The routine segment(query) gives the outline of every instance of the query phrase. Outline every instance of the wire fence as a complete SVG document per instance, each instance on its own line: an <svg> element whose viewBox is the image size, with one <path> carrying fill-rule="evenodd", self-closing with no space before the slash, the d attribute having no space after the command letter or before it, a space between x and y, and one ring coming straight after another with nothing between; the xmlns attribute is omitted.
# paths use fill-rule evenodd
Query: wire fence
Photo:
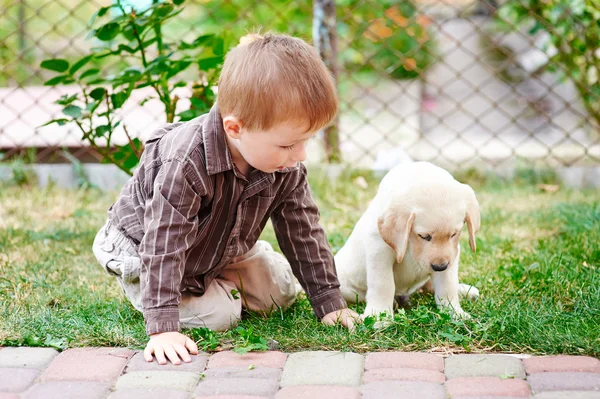
<svg viewBox="0 0 600 399"><path fill-rule="evenodd" d="M574 37L588 16L574 9L580 2L545 2L508 0L500 5L492 1L458 0L380 1L340 0L335 3L338 83L341 102L337 141L323 133L311 143L308 162L321 162L338 149L343 161L358 166L384 170L406 159L428 160L450 167L514 165L519 162L548 165L598 164L600 160L599 114L600 92L598 85L598 28ZM83 161L99 161L101 156L86 145L75 125L40 125L62 114L55 100L78 89L72 85L43 86L53 75L39 66L41 61L48 58L75 60L100 44L95 38L88 38L90 17L100 8L112 4L107 1L57 0L0 0L0 150L5 160L35 148L36 158L43 162L62 162L65 149ZM193 39L202 34L213 33L238 37L256 28L294 34L312 43L314 23L319 18L311 1L268 0L257 3L247 0L187 0L181 13L165 26L164 37ZM129 134L142 140L165 120L162 104L157 100L143 101L149 94L140 89L120 111ZM102 71L118 70L122 64L99 64ZM128 0L131 6L142 8L153 2ZM118 131L114 143L126 143L125 131ZM180 101L177 107L184 111L190 102ZM541 3L558 10L539 8Z"/></svg>

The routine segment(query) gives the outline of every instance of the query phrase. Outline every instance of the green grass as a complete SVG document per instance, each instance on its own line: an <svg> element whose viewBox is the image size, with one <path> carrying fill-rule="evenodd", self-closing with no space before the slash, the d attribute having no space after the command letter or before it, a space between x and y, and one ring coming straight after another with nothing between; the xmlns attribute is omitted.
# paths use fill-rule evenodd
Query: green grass
<svg viewBox="0 0 600 399"><path fill-rule="evenodd" d="M368 322L352 334L340 327L324 327L316 320L307 300L301 300L288 310L266 319L246 313L239 330L215 334L201 329L186 331L206 349L241 347L274 339L284 351L313 350L348 350L360 352L386 350L421 350L441 352L522 352L538 354L568 353L600 356L600 335L597 324L600 317L600 193L596 191L575 191L562 187L554 194L536 188L535 182L552 182L553 176L526 172L517 175L516 183L507 183L475 173L462 175L474 184L482 209L482 230L477 239L478 253L462 252L461 280L479 287L482 297L476 302L463 302L463 308L473 316L473 321L455 321L437 310L432 295L418 294L412 300L412 307L397 312L391 327L375 331ZM144 347L146 340L142 317L123 297L116 281L103 272L91 252L92 240L116 194L87 190L42 189L5 183L0 188L0 345L40 345L60 348L90 345ZM377 189L377 179L366 173L346 172L340 181L332 182L312 170L311 185L321 207L322 221L334 250L339 249ZM275 244L274 235L270 227L262 237ZM356 181L359 176L365 178L368 188ZM463 233L463 247L468 247Z"/></svg>

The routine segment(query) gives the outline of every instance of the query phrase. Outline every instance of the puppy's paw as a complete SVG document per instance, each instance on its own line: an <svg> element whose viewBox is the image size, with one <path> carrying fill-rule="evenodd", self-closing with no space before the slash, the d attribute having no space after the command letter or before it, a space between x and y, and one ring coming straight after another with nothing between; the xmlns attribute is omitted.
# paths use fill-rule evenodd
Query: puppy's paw
<svg viewBox="0 0 600 399"><path fill-rule="evenodd" d="M459 295L460 297L465 298L471 300L476 300L478 299L480 295L479 291L476 287L466 284L459 284L459 290L458 288Z"/></svg>
<svg viewBox="0 0 600 399"><path fill-rule="evenodd" d="M461 309L453 309L451 313L453 318L456 320L468 320L472 318L470 314Z"/></svg>
<svg viewBox="0 0 600 399"><path fill-rule="evenodd" d="M380 320L374 323L373 327L376 331L377 330L383 329L388 327L392 325L394 323L390 320L389 319L385 320Z"/></svg>

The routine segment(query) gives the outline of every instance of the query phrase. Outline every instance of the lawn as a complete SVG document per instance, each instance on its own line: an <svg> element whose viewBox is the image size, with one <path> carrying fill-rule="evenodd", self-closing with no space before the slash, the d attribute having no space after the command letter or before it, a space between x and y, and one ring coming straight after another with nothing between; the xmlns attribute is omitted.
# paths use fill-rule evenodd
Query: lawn
<svg viewBox="0 0 600 399"><path fill-rule="evenodd" d="M600 356L600 192L561 188L555 192L535 186L543 180L552 184L552 176L525 171L509 182L472 173L463 176L476 190L482 209L482 229L477 239L477 254L463 251L460 274L461 280L480 288L481 298L475 302L463 302L463 308L473 316L472 321L455 321L437 310L432 295L415 295L411 308L398 310L391 326L381 330L374 330L371 323L366 323L351 334L342 328L324 327L316 320L305 298L291 308L266 319L246 313L240 329L217 334L201 329L186 331L205 349L248 348L251 344L274 340L283 351L316 350L372 351L391 350L420 350L442 352L523 352L535 354L565 353ZM124 299L116 281L103 272L91 252L91 242L117 192L103 193L94 189L67 190L54 187L44 189L5 182L0 188L0 345L37 345L61 348L83 346L124 346L142 348L146 341L142 316ZM357 171L346 171L340 180L333 182L317 171L311 171L311 185L321 208L322 221L334 251L340 248L377 188L377 178ZM275 244L274 232L268 228L263 237ZM461 242L466 249L466 232Z"/></svg>

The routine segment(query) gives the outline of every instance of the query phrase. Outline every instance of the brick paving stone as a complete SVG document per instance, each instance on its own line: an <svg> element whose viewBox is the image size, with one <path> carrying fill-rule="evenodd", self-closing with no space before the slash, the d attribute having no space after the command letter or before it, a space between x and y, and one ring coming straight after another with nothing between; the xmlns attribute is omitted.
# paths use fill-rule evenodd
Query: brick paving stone
<svg viewBox="0 0 600 399"><path fill-rule="evenodd" d="M532 357L524 360L523 361L527 374L531 374L543 372L591 372L600 373L600 360L592 357L584 356L576 356L561 355L557 356Z"/></svg>
<svg viewBox="0 0 600 399"><path fill-rule="evenodd" d="M399 398L406 399L446 399L446 395L443 386L439 384L424 382L411 382L388 381L384 382L378 382L367 384L362 387L362 399L395 399Z"/></svg>
<svg viewBox="0 0 600 399"><path fill-rule="evenodd" d="M520 379L525 379L525 371L521 360L513 356L501 355L474 355L457 355L451 356L445 359L445 374L448 379L463 377L487 376L504 378L509 377Z"/></svg>
<svg viewBox="0 0 600 399"><path fill-rule="evenodd" d="M120 389L111 393L108 397L108 399L189 399L189 392L162 388L128 388L126 389Z"/></svg>
<svg viewBox="0 0 600 399"><path fill-rule="evenodd" d="M19 395L15 393L12 393L0 392L0 399L20 399Z"/></svg>
<svg viewBox="0 0 600 399"><path fill-rule="evenodd" d="M579 390L583 391L590 390L600 391L600 374L596 373L582 372L547 372L543 373L530 374L527 379L534 393L546 391L560 391Z"/></svg>
<svg viewBox="0 0 600 399"><path fill-rule="evenodd" d="M105 399L111 388L111 383L101 382L71 381L53 381L35 385L22 396L23 399L79 399L83 398L88 399Z"/></svg>
<svg viewBox="0 0 600 399"><path fill-rule="evenodd" d="M192 391L200 379L200 375L194 372L172 371L140 371L124 374L118 379L115 385L116 390L127 388L165 388L186 391Z"/></svg>
<svg viewBox="0 0 600 399"><path fill-rule="evenodd" d="M490 395L486 395L484 396L460 396L452 397L452 399L522 399L525 397L521 396L500 396Z"/></svg>
<svg viewBox="0 0 600 399"><path fill-rule="evenodd" d="M175 365L170 362L164 365L159 364L155 358L152 362L147 362L144 358L143 352L137 352L129 361L125 369L125 373L141 371L181 371L201 373L205 369L208 359L208 354L191 355L192 362L190 363L181 362L180 365Z"/></svg>
<svg viewBox="0 0 600 399"><path fill-rule="evenodd" d="M74 381L87 381L110 382L115 381L122 372L130 357L135 353L131 350L119 348L76 348L66 350L57 356L43 373L41 377L41 381L59 381L63 380Z"/></svg>
<svg viewBox="0 0 600 399"><path fill-rule="evenodd" d="M365 362L365 370L388 368L407 368L424 369L443 372L444 368L444 358L438 354L414 352L416 353L404 352L383 352L381 353L371 353L366 355Z"/></svg>
<svg viewBox="0 0 600 399"><path fill-rule="evenodd" d="M292 386L283 388L277 392L275 399L304 399L308 398L315 399L361 399L361 392L356 388L337 386L308 386L304 385L302 386Z"/></svg>
<svg viewBox="0 0 600 399"><path fill-rule="evenodd" d="M7 347L0 350L0 368L5 367L31 368L39 370L43 370L58 354L58 351L52 348L22 347Z"/></svg>
<svg viewBox="0 0 600 399"><path fill-rule="evenodd" d="M261 396L272 397L277 391L279 387L279 382L274 379L246 378L204 378L198 385L193 394L197 397L201 396L235 395L242 395Z"/></svg>
<svg viewBox="0 0 600 399"><path fill-rule="evenodd" d="M252 368L244 367L227 367L225 368L220 368L208 369L203 373L206 378L212 377L215 378L257 378L278 380L281 378L282 370L273 368L265 367Z"/></svg>
<svg viewBox="0 0 600 399"><path fill-rule="evenodd" d="M534 399L600 399L600 392L588 391L555 391L551 392L544 392L537 394L532 397Z"/></svg>
<svg viewBox="0 0 600 399"><path fill-rule="evenodd" d="M504 396L529 397L530 391L528 384L524 381L519 379L502 379L495 377L460 377L446 381L445 385L446 389L451 397L460 396Z"/></svg>
<svg viewBox="0 0 600 399"><path fill-rule="evenodd" d="M272 397L255 396L251 395L225 395L211 396L207 396L201 395L203 396L194 396L194 399L271 399Z"/></svg>
<svg viewBox="0 0 600 399"><path fill-rule="evenodd" d="M363 376L363 384L367 384L372 382L381 381L397 380L404 381L417 381L439 383L441 384L445 382L445 375L439 371L405 368L385 368L381 369L366 370Z"/></svg>
<svg viewBox="0 0 600 399"><path fill-rule="evenodd" d="M284 368L281 380L281 387L296 385L334 385L355 386L360 385L363 366L363 357L359 354L347 352L337 352L315 351L313 352L301 352L292 354L289 356Z"/></svg>
<svg viewBox="0 0 600 399"><path fill-rule="evenodd" d="M260 367L283 368L287 358L287 354L278 351L252 352L242 355L236 353L231 351L223 351L210 356L208 364L208 368L233 367L246 367L253 365L256 367Z"/></svg>
<svg viewBox="0 0 600 399"><path fill-rule="evenodd" d="M40 373L38 370L23 368L0 368L0 392L23 392L33 383Z"/></svg>

